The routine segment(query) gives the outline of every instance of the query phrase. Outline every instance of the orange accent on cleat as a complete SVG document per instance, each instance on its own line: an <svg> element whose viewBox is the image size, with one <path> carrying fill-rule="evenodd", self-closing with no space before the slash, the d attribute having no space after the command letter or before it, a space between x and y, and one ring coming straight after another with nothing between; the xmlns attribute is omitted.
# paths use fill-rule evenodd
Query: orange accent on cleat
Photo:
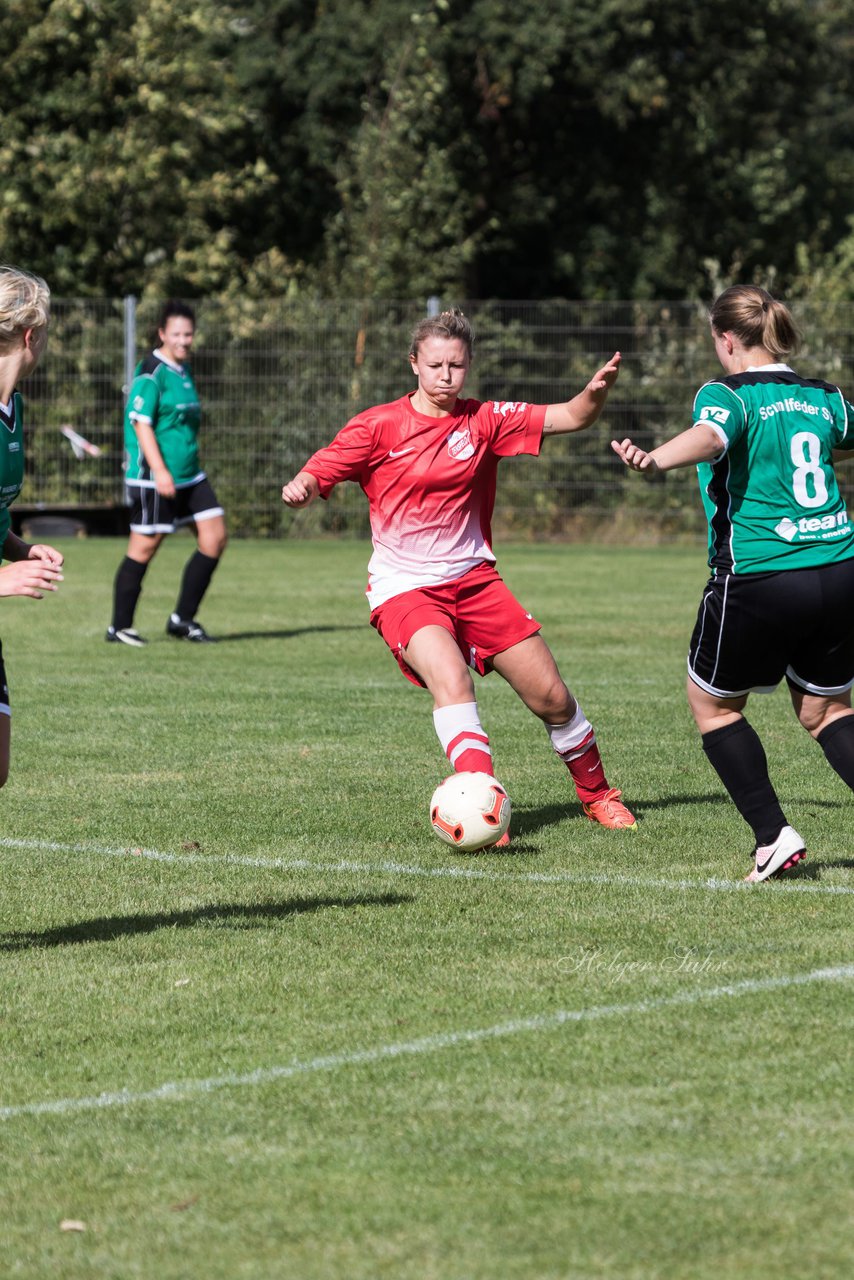
<svg viewBox="0 0 854 1280"><path fill-rule="evenodd" d="M621 790L612 788L599 798L588 803L583 803L582 808L585 815L591 820L599 823L608 828L634 830L638 827L635 817L620 800Z"/></svg>
<svg viewBox="0 0 854 1280"><path fill-rule="evenodd" d="M510 845L510 834L509 831L503 834L500 838L492 847L496 849L500 848L504 848Z"/></svg>

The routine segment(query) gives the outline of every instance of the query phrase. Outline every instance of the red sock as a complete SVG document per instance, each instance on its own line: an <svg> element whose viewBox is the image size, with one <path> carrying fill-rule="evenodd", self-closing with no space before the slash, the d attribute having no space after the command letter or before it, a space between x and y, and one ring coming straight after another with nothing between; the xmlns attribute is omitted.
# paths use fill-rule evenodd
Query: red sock
<svg viewBox="0 0 854 1280"><path fill-rule="evenodd" d="M570 773L580 800L588 803L600 797L609 789L598 747L592 729L589 747L582 747L583 754L575 755L565 761Z"/></svg>
<svg viewBox="0 0 854 1280"><path fill-rule="evenodd" d="M609 789L600 754L596 742L595 732L579 706L571 721L561 725L546 725L553 748L569 770L580 800L588 803L603 796Z"/></svg>
<svg viewBox="0 0 854 1280"><path fill-rule="evenodd" d="M455 772L473 771L486 773L492 775L492 758L488 738L484 735L474 735L467 731L463 731L448 745L447 754Z"/></svg>
<svg viewBox="0 0 854 1280"><path fill-rule="evenodd" d="M435 729L454 772L473 771L493 775L493 762L488 738L479 720L476 702L437 708L433 714Z"/></svg>

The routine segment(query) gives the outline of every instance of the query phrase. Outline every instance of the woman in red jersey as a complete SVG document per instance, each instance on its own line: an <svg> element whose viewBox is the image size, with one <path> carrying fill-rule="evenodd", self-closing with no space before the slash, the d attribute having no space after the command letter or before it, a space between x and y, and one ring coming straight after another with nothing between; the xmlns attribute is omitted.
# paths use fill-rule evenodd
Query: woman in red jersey
<svg viewBox="0 0 854 1280"><path fill-rule="evenodd" d="M303 508L345 479L358 482L369 499L373 546L367 592L372 622L388 645L406 677L433 695L435 729L453 770L494 773L489 739L480 721L470 668L482 675L497 670L545 726L554 749L570 770L585 816L609 828L636 829L636 821L605 776L593 728L563 680L536 621L513 596L496 571L490 529L499 459L539 452L544 436L582 430L595 423L619 371L620 355L616 353L573 400L555 406L461 398L472 357L474 337L470 323L459 309L420 321L413 334L409 358L418 385L413 393L358 414L283 487L282 499L290 508Z"/></svg>

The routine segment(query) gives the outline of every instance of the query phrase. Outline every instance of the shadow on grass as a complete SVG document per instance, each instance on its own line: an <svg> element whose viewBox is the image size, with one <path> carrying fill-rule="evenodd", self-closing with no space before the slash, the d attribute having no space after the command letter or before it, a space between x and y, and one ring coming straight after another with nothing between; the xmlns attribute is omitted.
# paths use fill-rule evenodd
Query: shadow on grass
<svg viewBox="0 0 854 1280"><path fill-rule="evenodd" d="M511 825L511 836L514 840L507 852L512 854L516 836L524 837L564 821L581 818L583 814L580 801L568 798L565 802L551 804L534 808L514 807ZM719 805L732 803L726 796L699 794L695 795L671 795L662 800L640 801L624 795L624 799L635 816L658 814L669 806L687 804Z"/></svg>
<svg viewBox="0 0 854 1280"><path fill-rule="evenodd" d="M220 633L213 637L217 643L224 643L260 639L287 639L314 633L327 633L347 631L365 631L365 626L361 624L349 624L344 626L319 626L299 627L283 630L259 631L249 631L234 633Z"/></svg>
<svg viewBox="0 0 854 1280"><path fill-rule="evenodd" d="M566 801L529 809L514 807L510 833L520 835L531 834L562 821L582 817L581 803L573 798ZM732 806L732 801L724 794L700 794L671 794L655 800L638 800L629 795L624 795L623 800L637 817L660 814L673 806L689 805ZM842 801L810 799L806 801L786 797L786 805L791 808L800 805L817 809L840 809L848 802ZM845 862L825 865L844 866L853 864Z"/></svg>
<svg viewBox="0 0 854 1280"><path fill-rule="evenodd" d="M807 861L800 863L787 874L787 878L793 878L799 875L805 878L817 878L822 871L837 869L854 869L854 858L819 858L814 861L809 861L809 847L808 845Z"/></svg>
<svg viewBox="0 0 854 1280"><path fill-rule="evenodd" d="M543 830L567 822L576 822L584 817L581 804L576 798L537 807L514 806L510 825L511 841L508 846L500 848L489 846L483 849L464 853L460 850L461 865L470 860L499 858L506 861L526 855L539 855L543 852L538 845L526 841L525 837L530 837ZM644 827L647 821L673 805L701 805L730 806L735 810L729 797L724 794L691 793L678 795L669 795L659 801L637 801L627 796L629 807L641 821L639 827ZM854 868L854 858L825 858L804 861L786 874L785 879L818 879L824 870ZM839 808L843 802L809 800L815 808ZM581 830L588 825L585 818Z"/></svg>
<svg viewBox="0 0 854 1280"><path fill-rule="evenodd" d="M773 877L768 883L791 883L797 881L820 881L823 872L835 868L849 868L854 867L854 860L844 860L834 861L824 860L810 861L808 852L807 858L783 873Z"/></svg>
<svg viewBox="0 0 854 1280"><path fill-rule="evenodd" d="M217 904L181 911L98 918L36 932L7 933L0 936L0 952L65 946L93 942L108 942L120 937L151 933L163 929L191 928L207 924L230 928L254 927L259 922L276 920L329 908L349 909L370 906L394 906L414 901L411 895L384 894L326 898L310 897L248 905L239 903Z"/></svg>

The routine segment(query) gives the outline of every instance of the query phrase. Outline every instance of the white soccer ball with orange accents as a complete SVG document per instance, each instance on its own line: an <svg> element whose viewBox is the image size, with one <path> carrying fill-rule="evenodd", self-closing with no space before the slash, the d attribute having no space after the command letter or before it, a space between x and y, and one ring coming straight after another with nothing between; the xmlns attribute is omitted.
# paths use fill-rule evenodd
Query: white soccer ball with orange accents
<svg viewBox="0 0 854 1280"><path fill-rule="evenodd" d="M447 777L434 792L430 804L430 818L433 831L441 840L462 851L476 851L498 842L509 829L511 814L511 803L507 792L495 778L483 772L460 772Z"/></svg>

